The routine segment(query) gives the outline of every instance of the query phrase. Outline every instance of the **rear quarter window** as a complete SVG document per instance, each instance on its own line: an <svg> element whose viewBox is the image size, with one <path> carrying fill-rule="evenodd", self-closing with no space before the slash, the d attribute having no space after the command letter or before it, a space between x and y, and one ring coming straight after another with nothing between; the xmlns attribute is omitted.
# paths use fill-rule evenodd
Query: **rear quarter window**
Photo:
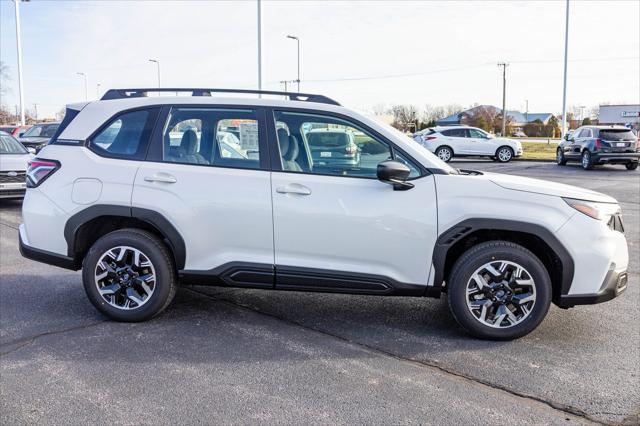
<svg viewBox="0 0 640 426"><path fill-rule="evenodd" d="M114 118L104 126L90 139L89 148L99 155L110 157L128 159L134 159L139 160L144 159L156 116L158 112L158 108L151 108L122 113Z"/></svg>

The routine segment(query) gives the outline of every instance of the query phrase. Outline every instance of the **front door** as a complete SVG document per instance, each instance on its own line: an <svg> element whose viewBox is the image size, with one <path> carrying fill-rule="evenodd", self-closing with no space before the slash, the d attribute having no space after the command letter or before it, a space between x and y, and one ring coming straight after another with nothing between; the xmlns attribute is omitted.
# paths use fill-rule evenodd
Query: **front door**
<svg viewBox="0 0 640 426"><path fill-rule="evenodd" d="M267 159L263 126L263 110L248 108L202 107L182 106L164 110L146 162L142 163L136 176L131 206L157 211L170 221L183 238L186 248L185 270L203 273L224 274L233 268L261 267L267 271L272 270L273 260L273 226L272 222L270 173L265 163ZM273 287L272 272L264 276L264 287Z"/></svg>
<svg viewBox="0 0 640 426"><path fill-rule="evenodd" d="M276 274L276 288L288 289L292 288L337 291L386 292L406 284L426 285L431 265L432 251L437 234L435 185L433 175L422 176L418 168L380 136L358 124L338 117L295 112L275 111L275 119L282 171L274 171L272 175L272 189L274 220L274 239ZM392 186L376 180L376 170L378 163L391 158L404 162L412 169L411 180L415 187L406 191L394 191ZM358 148L351 161L326 155L321 162L310 156L309 139L313 139L313 146L319 149L324 143L331 145L336 134L349 134Z"/></svg>

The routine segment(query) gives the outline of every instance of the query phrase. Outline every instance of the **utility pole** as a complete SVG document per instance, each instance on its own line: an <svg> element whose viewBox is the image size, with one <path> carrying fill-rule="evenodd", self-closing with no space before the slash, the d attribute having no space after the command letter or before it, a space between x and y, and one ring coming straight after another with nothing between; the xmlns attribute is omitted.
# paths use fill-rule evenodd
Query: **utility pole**
<svg viewBox="0 0 640 426"><path fill-rule="evenodd" d="M34 113L35 117L34 117L36 124L38 121L38 113L37 108L38 104L36 103L33 104L34 108Z"/></svg>
<svg viewBox="0 0 640 426"><path fill-rule="evenodd" d="M502 123L501 136L505 138L506 130L506 68L509 64L505 62L504 62L496 64L503 67L503 92L502 115Z"/></svg>
<svg viewBox="0 0 640 426"><path fill-rule="evenodd" d="M568 46L569 24L569 0L566 0L566 13L565 32L564 73L563 93L562 110L562 119L561 138L563 141L565 136L567 127L566 122L566 104L567 82L567 72Z"/></svg>
<svg viewBox="0 0 640 426"><path fill-rule="evenodd" d="M15 9L16 41L17 52L18 68L19 91L20 105L20 121L22 126L26 125L25 124L25 116L24 93L23 81L22 66L22 55L21 40L20 17L20 13L19 8L20 0L14 0Z"/></svg>
<svg viewBox="0 0 640 426"><path fill-rule="evenodd" d="M149 59L149 62L156 63L157 67L157 72L158 88L162 87L161 86L160 71L160 64L159 60L151 59Z"/></svg>
<svg viewBox="0 0 640 426"><path fill-rule="evenodd" d="M87 77L86 73L81 72L77 72L76 74L82 76L84 79L84 85L85 101L88 101L88 90L87 81Z"/></svg>
<svg viewBox="0 0 640 426"><path fill-rule="evenodd" d="M284 80L279 82L282 84L284 84L284 91L287 92L288 90L288 80Z"/></svg>
<svg viewBox="0 0 640 426"><path fill-rule="evenodd" d="M296 40L297 44L297 80L296 78L297 86L297 91L300 92L300 42L299 37L291 35L287 35L287 38L291 39Z"/></svg>
<svg viewBox="0 0 640 426"><path fill-rule="evenodd" d="M528 109L529 111L528 104L528 100L525 100L526 104L525 115L525 124L528 123Z"/></svg>
<svg viewBox="0 0 640 426"><path fill-rule="evenodd" d="M258 65L258 89L263 91L263 81L264 77L263 74L263 61L264 59L262 53L262 39L263 35L262 24L262 0L257 0L257 51L258 59L257 57Z"/></svg>

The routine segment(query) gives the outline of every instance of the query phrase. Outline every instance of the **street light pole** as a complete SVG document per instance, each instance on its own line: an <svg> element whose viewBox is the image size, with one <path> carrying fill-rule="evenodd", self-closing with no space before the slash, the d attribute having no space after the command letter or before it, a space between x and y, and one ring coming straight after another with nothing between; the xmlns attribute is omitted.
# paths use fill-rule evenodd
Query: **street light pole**
<svg viewBox="0 0 640 426"><path fill-rule="evenodd" d="M20 106L20 117L21 125L24 126L25 124L25 116L24 93L23 81L22 66L22 57L21 38L20 19L20 15L19 6L20 0L14 0L15 10L16 40L18 67L19 90Z"/></svg>
<svg viewBox="0 0 640 426"><path fill-rule="evenodd" d="M505 138L506 130L506 68L509 64L504 62L502 63L498 63L498 66L502 66L503 68L503 92L502 119L502 123L501 136Z"/></svg>
<svg viewBox="0 0 640 426"><path fill-rule="evenodd" d="M80 72L75 73L78 75L83 76L84 80L84 85L85 101L88 101L88 92L87 77L86 73Z"/></svg>
<svg viewBox="0 0 640 426"><path fill-rule="evenodd" d="M296 83L297 81L297 91L300 92L300 42L299 37L291 35L286 35L288 36L286 37L297 41L297 78Z"/></svg>
<svg viewBox="0 0 640 426"><path fill-rule="evenodd" d="M156 63L157 67L157 72L158 88L162 87L161 86L160 71L160 62L157 60L153 59L149 59L149 62Z"/></svg>
<svg viewBox="0 0 640 426"><path fill-rule="evenodd" d="M567 82L567 70L568 48L569 21L569 0L566 0L566 13L565 32L564 73L563 91L562 112L562 122L561 137L563 141L566 133L567 122L566 117L566 104Z"/></svg>
<svg viewBox="0 0 640 426"><path fill-rule="evenodd" d="M257 0L257 36L258 74L258 89L263 91L263 65L262 44L262 8L262 4L261 0Z"/></svg>

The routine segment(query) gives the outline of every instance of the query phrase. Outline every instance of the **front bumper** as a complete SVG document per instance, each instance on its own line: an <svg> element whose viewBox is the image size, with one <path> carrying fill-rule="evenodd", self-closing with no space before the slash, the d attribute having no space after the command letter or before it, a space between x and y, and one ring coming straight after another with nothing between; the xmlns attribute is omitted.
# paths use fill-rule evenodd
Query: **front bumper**
<svg viewBox="0 0 640 426"><path fill-rule="evenodd" d="M640 161L640 152L621 152L617 153L593 153L592 158L593 163L598 164L625 164L631 162L636 162Z"/></svg>
<svg viewBox="0 0 640 426"><path fill-rule="evenodd" d="M597 293L590 294L568 295L561 295L558 305L563 308L569 308L578 305L596 304L608 301L618 296L627 289L628 274L626 270L620 271L615 271L615 264L612 264L612 266L605 278L600 289Z"/></svg>

